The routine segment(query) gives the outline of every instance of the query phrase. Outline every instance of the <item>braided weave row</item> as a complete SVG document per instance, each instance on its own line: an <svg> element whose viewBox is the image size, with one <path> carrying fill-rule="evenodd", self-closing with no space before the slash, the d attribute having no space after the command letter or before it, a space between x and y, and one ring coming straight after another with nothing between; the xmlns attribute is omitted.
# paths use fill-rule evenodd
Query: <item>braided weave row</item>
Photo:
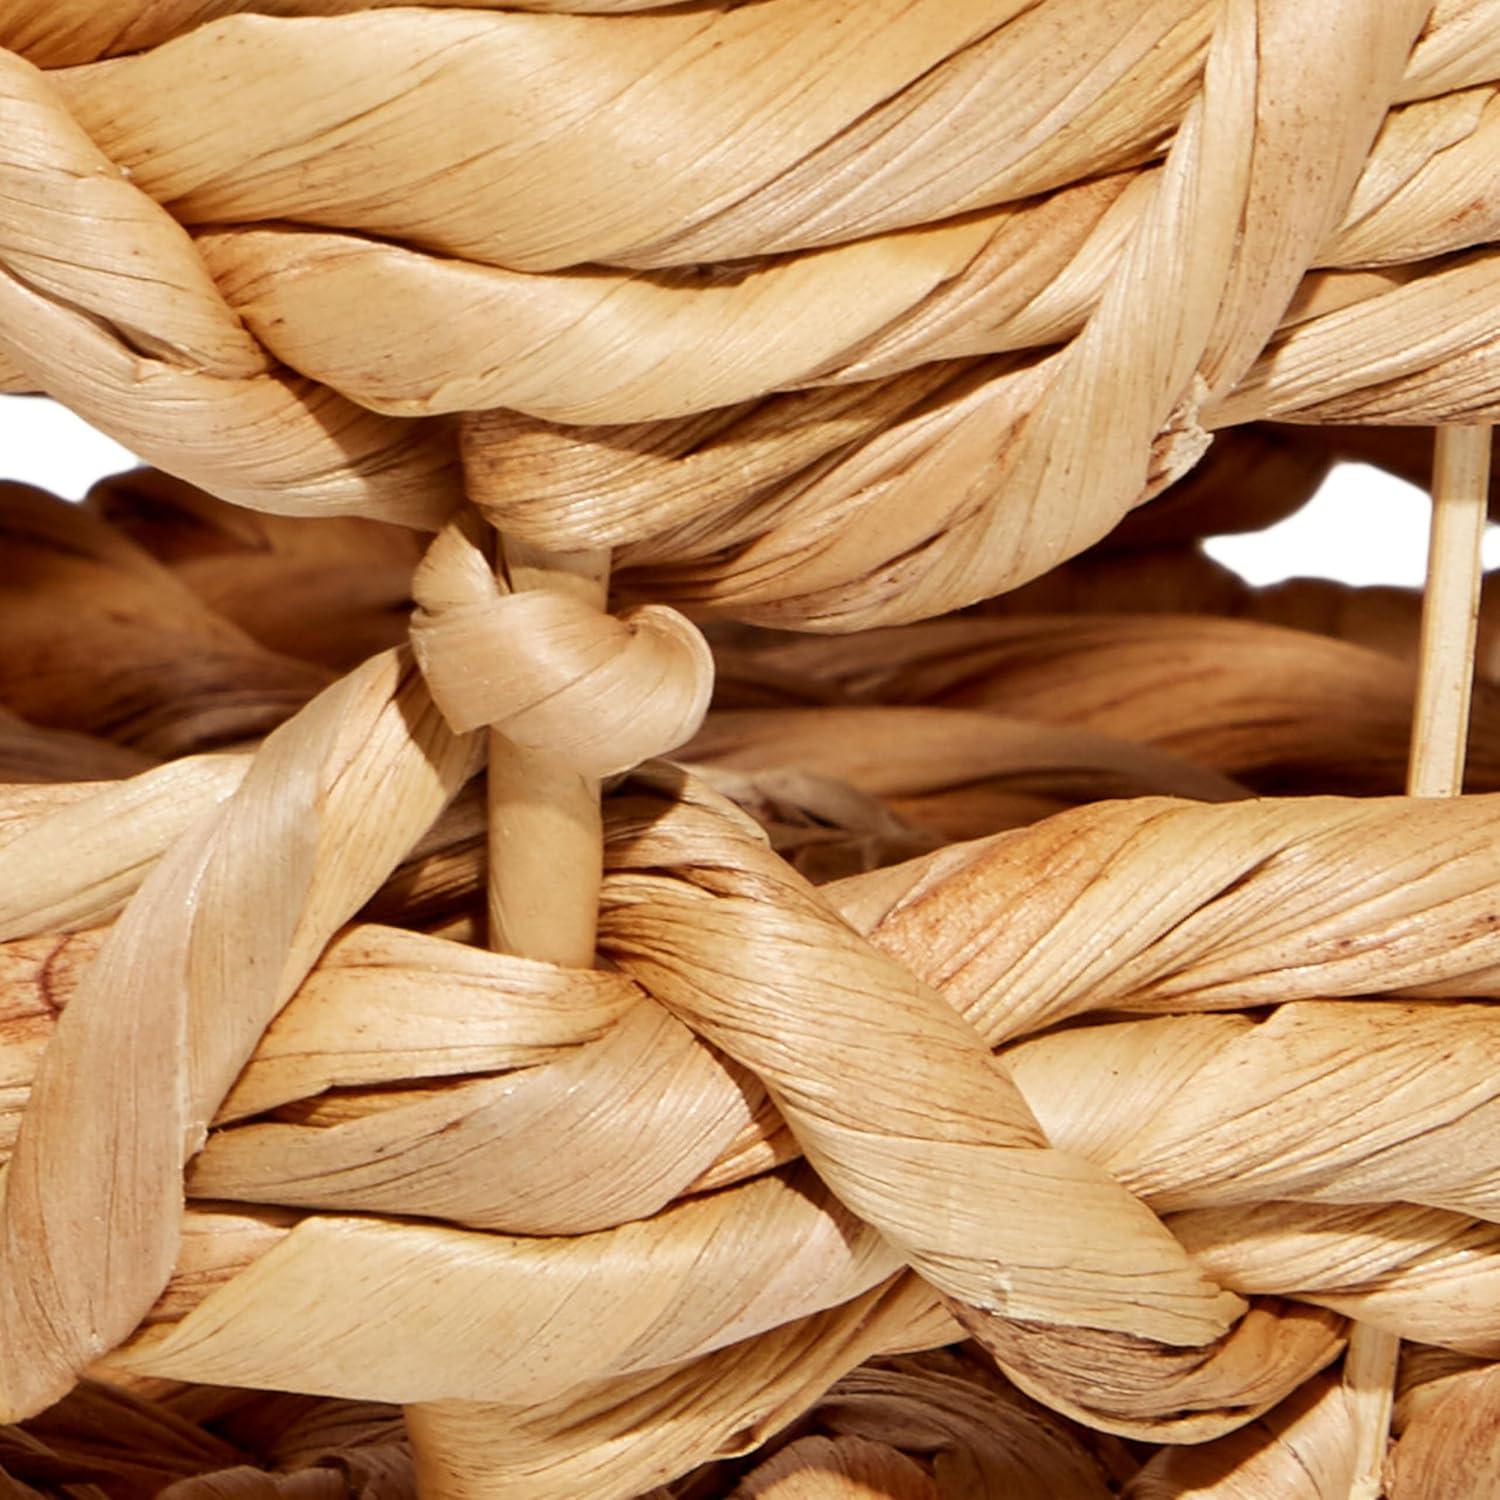
<svg viewBox="0 0 1500 1500"><path fill-rule="evenodd" d="M1410 1341L1395 1500L1480 1482L1437 1447L1486 1419L1500 1341L1498 703L1478 692L1469 798L1424 805L1400 798L1412 689L1412 602L1246 596L1184 545L1300 504L1339 452L1411 468L1412 440L1359 430L1494 419L1500 12L1493 0L1152 0L910 0L404 7L318 0L17 0L0 23L0 391L52 394L159 467L106 483L79 509L6 485L0 691L0 1419L0 1472L113 1493L586 1497L1345 1494L1354 1474L1355 1413L1328 1375L1352 1318Z"/></svg>
<svg viewBox="0 0 1500 1500"><path fill-rule="evenodd" d="M1492 413L1493 228L1494 16L1487 3L1342 5L1314 28L1296 6L923 4L865 7L825 1L639 16L369 10L321 20L232 17L165 39L203 19L205 6L16 11L7 40L47 64L160 42L138 55L40 74L17 59L6 65L7 195L23 207L0 238L0 350L14 365L7 387L49 389L145 455L239 502L294 514L360 513L434 526L459 497L452 427L376 416L504 409L469 425L468 494L508 532L552 548L611 546L628 587L776 623L843 628L941 612L1030 578L1083 546L1195 461L1213 428L1266 416L1361 422L1476 420ZM933 170L934 141L961 142Z"/></svg>
<svg viewBox="0 0 1500 1500"><path fill-rule="evenodd" d="M113 1204L140 1190L151 1139L185 1178L188 1208L141 1219L169 1270L158 1296L116 1239L88 1327L119 1330L60 1365L54 1330L77 1264L40 1264L23 1226L9 1285L47 1299L48 1331L7 1367L13 1412L60 1394L76 1372L295 1389L345 1401L476 1402L467 1450L509 1494L634 1494L719 1455L756 1446L869 1357L976 1337L1018 1386L1074 1419L1061 1451L1094 1474L1099 1429L1211 1451L1240 1443L1246 1484L1282 1450L1242 1424L1297 1391L1279 1422L1342 1450L1340 1393L1307 1382L1339 1349L1340 1313L1481 1359L1500 1350L1500 1247L1485 1122L1496 1074L1488 1006L1500 977L1491 797L1420 808L1398 798L1248 800L1224 769L1257 775L1244 745L1267 738L1267 764L1298 793L1329 774L1318 755L1287 765L1252 698L1240 734L1185 741L1193 757L993 717L981 692L965 708L828 706L716 710L692 750L703 771L639 773L607 797L599 944L614 968L593 972L478 950L462 940L484 898L483 807L465 790L473 749L441 729L419 680L387 654L322 692L254 751L187 754L144 772L109 762L88 783L32 782L8 793L0 852L5 1150L57 1153L8 1179L7 1222L79 1183L80 1135L139 1133L128 1151L100 1158ZM48 643L112 676L174 641L183 684L233 646L223 684L247 715L284 715L285 658L217 615L217 634L184 628L207 611L187 538L225 513L181 489L136 479L101 491L88 514L15 494L13 539L55 598L81 578ZM317 900L289 905L290 929L261 919L238 930L284 958L227 960L292 996L263 1032L244 984L206 988L215 901L172 897L169 882L242 893L219 861L286 870L310 860ZM769 657L786 685L860 681L858 648L887 673L934 656L921 629L797 647L746 642L726 662L725 696ZM238 736L187 699L187 720L156 706L126 738L183 748ZM353 599L352 640L379 631L361 557L325 567L319 612ZM1132 666L1132 638L1115 633L1110 678L1166 728L1172 683ZM874 1462L881 1494L902 1482L834 1425L824 1450L784 1449L787 1474ZM181 1125L130 1107L147 1065L183 1069L152 1094L185 1100ZM287 531L279 555L246 536L260 565L295 575L327 544ZM1241 622L1313 667L1332 642ZM74 756L92 726L32 700ZM123 1006L141 1013L142 1053L119 1066ZM844 877L815 890L766 845L787 854ZM359 789L413 775L431 792L369 799ZM1298 687L1282 710L1309 732L1321 707ZM1037 811L1103 793L1136 794L1027 824ZM389 540L327 521L374 562ZM1050 1421L1023 1404L1026 1463ZM1004 807L1015 830L960 845ZM535 1150L539 1138L568 1141L568 1173ZM210 1064L204 1047L244 1049L249 1065ZM161 1049L164 1023L203 1040ZM153 541L157 562L99 514ZM1110 1493L1076 1475L1055 1493ZM318 957L322 934L365 909ZM972 1069L998 1043L1005 1069ZM292 839L271 862L256 839ZM192 1019L212 995L212 1029Z"/></svg>

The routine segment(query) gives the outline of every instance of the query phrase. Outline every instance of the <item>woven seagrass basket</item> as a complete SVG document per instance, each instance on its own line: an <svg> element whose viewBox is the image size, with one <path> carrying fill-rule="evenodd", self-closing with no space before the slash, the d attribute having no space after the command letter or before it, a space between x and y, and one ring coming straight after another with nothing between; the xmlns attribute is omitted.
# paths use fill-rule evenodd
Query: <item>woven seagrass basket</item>
<svg viewBox="0 0 1500 1500"><path fill-rule="evenodd" d="M74 506L17 483L0 490L0 1496L589 1500L1372 1500L1500 1496L1500 638L1480 602L1479 554L1500 363L1500 0L513 0L389 8L381 0L0 0L0 392L49 394L144 458ZM1241 586L1197 542L1290 514L1345 457L1435 480L1427 591Z"/></svg>

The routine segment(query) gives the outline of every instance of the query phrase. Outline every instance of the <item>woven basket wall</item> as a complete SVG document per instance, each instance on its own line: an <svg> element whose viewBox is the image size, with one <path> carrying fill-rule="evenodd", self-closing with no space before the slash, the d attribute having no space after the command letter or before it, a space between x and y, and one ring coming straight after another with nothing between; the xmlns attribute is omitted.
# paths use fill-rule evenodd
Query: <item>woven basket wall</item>
<svg viewBox="0 0 1500 1500"><path fill-rule="evenodd" d="M57 398L150 465L99 483L82 505L0 484L0 1467L0 1496L505 1500L1372 1500L1500 1496L1500 616L1471 609L1500 351L1500 0L529 0L404 8L370 0L0 0L0 392ZM1348 457L1427 483L1440 431L1429 591L1243 587L1197 541L1289 515Z"/></svg>

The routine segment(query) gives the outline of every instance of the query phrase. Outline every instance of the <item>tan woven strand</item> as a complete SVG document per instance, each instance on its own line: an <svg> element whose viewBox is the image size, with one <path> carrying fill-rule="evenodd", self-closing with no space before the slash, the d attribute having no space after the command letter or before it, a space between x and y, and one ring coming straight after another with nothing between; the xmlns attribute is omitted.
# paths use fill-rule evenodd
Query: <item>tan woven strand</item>
<svg viewBox="0 0 1500 1500"><path fill-rule="evenodd" d="M422 709L424 694L397 658L387 655L346 679L266 742L251 771L219 815L196 824L135 895L46 1051L7 1173L0 1230L8 1266L0 1309L0 1406L13 1417L36 1410L63 1394L83 1368L134 1328L168 1280L177 1250L183 1161L201 1145L207 1124L266 1024L285 1003L329 937L378 884L395 858L436 815L466 773L471 749ZM401 788L399 817L368 803L372 783ZM143 1090L154 1102L150 1111L137 1107ZM39 1260L38 1246L57 1248Z"/></svg>
<svg viewBox="0 0 1500 1500"><path fill-rule="evenodd" d="M30 211L7 216L0 246L0 352L44 390L64 400L133 450L242 503L305 514L360 512L414 524L435 525L456 499L451 451L441 435L383 421L295 377L278 374L210 283L185 232L79 129L43 75L8 53L0 56L0 129L14 146L0 165L0 187Z"/></svg>
<svg viewBox="0 0 1500 1500"><path fill-rule="evenodd" d="M404 415L500 406L563 424L631 423L683 416L786 389L893 375L920 363L1044 346L1076 334L1101 300L1155 188L1155 173L1140 170L1076 184L1039 198L930 226L760 261L742 274L707 281L694 271L531 274L434 257L352 235L286 228L207 230L194 241L225 296L280 359L374 409ZM1485 242L1500 228L1500 201L1488 170L1500 124L1495 88L1483 86L1395 110L1372 147L1341 226L1311 263L1335 268L1410 263ZM1402 299L1381 299L1364 341L1390 339L1405 322ZM1304 279L1299 303L1330 297L1350 279L1313 273ZM1354 350L1339 377L1357 385L1370 357ZM475 324L498 330L505 352L471 341ZM1298 340L1277 361L1286 403L1286 363L1304 356ZM361 315L374 298L387 311L380 321ZM1307 314L1295 303L1286 322L1294 328ZM765 325L783 330L774 341L758 336Z"/></svg>

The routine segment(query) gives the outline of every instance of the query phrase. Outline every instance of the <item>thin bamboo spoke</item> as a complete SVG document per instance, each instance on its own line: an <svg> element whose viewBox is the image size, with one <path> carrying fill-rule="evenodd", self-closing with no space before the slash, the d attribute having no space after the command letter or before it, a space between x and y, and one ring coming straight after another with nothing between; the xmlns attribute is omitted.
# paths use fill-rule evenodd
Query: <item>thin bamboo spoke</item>
<svg viewBox="0 0 1500 1500"><path fill-rule="evenodd" d="M1418 678L1407 786L1409 796L1451 797L1461 793L1466 747L1482 572L1481 545L1486 522L1491 438L1489 426L1451 426L1437 430L1432 489L1433 499ZM1364 1324L1354 1325L1345 1365L1345 1385L1354 1406L1357 1464L1349 1500L1375 1500L1381 1495L1400 1340L1383 1330Z"/></svg>
<svg viewBox="0 0 1500 1500"><path fill-rule="evenodd" d="M489 945L494 950L576 967L592 966L603 845L598 782L581 776L547 751L523 748L491 730L488 755L488 882ZM502 565L512 589L547 588L569 591L602 610L607 592L609 552L546 553L502 537Z"/></svg>
<svg viewBox="0 0 1500 1500"><path fill-rule="evenodd" d="M1439 428L1434 463L1432 520L1420 650L1420 666L1407 790L1412 796L1448 796L1460 793L1466 747L1482 570L1480 552L1486 522L1491 430L1487 425Z"/></svg>

